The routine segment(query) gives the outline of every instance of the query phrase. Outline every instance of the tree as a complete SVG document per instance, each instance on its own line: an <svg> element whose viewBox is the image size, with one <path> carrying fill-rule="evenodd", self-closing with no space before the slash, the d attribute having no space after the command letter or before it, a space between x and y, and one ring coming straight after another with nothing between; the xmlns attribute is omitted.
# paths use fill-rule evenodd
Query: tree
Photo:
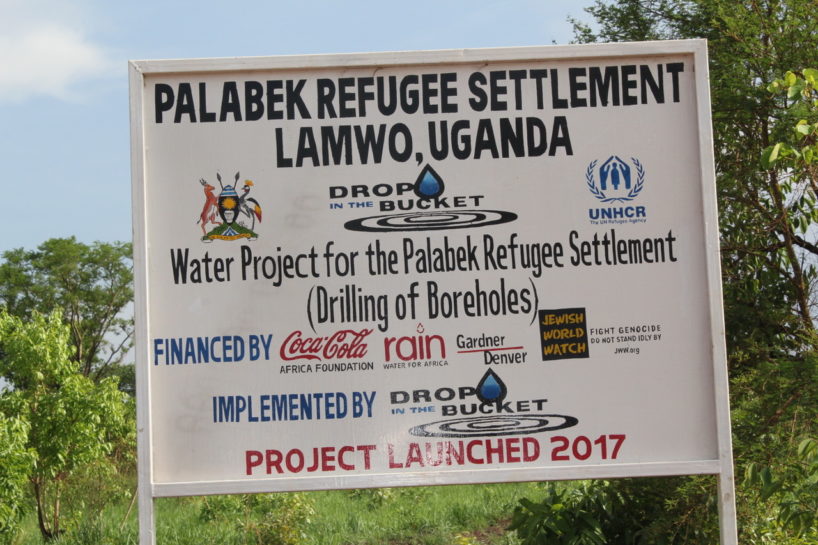
<svg viewBox="0 0 818 545"><path fill-rule="evenodd" d="M103 464L118 438L127 436L126 396L118 390L116 378L107 378L96 382L79 372L80 364L70 358L69 328L62 323L58 311L47 316L34 312L25 320L0 310L0 375L8 381L10 388L0 393L0 415L14 415L26 424L26 448L35 458L27 476L32 487L41 534L49 540L61 534L62 497L70 478L77 472L94 465ZM17 439L22 433L18 427Z"/></svg>
<svg viewBox="0 0 818 545"><path fill-rule="evenodd" d="M132 280L131 243L96 243L90 245L82 244L72 237L51 239L41 244L36 250L28 251L21 248L4 252L0 270L0 308L5 307L10 314L27 319L37 312L47 314L60 307L63 318L70 328L70 337L82 375L98 379L108 375L120 364L132 345L133 320L123 315L133 298Z"/></svg>
<svg viewBox="0 0 818 545"><path fill-rule="evenodd" d="M594 18L594 27L574 20L575 38L580 42L708 38L725 312L732 395L734 444L739 475L756 464L767 469L754 475L787 475L801 482L789 482L780 490L798 491L800 505L813 505L818 499L814 472L803 471L797 446L815 434L815 407L818 400L818 336L815 329L815 301L818 278L818 228L816 169L818 126L818 105L814 91L815 73L807 68L818 66L818 3L813 0L597 0L586 11ZM621 504L614 517L637 525L643 543L714 542L713 487L700 477L687 479L623 480L595 491L605 500L644 486L657 493L659 510L635 517L630 504ZM741 542L760 542L762 534L790 539L816 532L814 517L796 517L799 526L772 527L792 505L786 497L777 505L760 503L753 480L738 489ZM596 516L607 538L612 529L604 524L611 513Z"/></svg>

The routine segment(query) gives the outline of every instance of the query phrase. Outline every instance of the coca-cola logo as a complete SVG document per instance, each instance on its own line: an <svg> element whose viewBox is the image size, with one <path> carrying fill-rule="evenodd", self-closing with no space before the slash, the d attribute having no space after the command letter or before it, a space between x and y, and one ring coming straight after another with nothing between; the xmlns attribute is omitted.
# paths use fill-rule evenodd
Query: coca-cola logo
<svg viewBox="0 0 818 545"><path fill-rule="evenodd" d="M302 331L298 330L293 332L285 339L280 348L280 356L282 360L289 361L301 359L316 360L321 361L325 359L360 359L366 356L368 346L364 341L366 337L372 333L373 329L361 329L360 331L350 330L340 330L329 336L315 337L304 337Z"/></svg>

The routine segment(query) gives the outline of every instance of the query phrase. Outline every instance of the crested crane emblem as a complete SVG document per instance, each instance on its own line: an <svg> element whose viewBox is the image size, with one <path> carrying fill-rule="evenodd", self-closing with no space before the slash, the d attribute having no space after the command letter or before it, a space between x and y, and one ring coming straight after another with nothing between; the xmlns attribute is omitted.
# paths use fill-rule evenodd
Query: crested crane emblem
<svg viewBox="0 0 818 545"><path fill-rule="evenodd" d="M224 185L220 173L216 174L220 189L220 193L215 195L216 188L204 179L199 179L204 191L205 201L198 222L202 230L202 241L247 239L254 240L259 237L254 230L257 219L260 223L262 219L262 209L257 200L248 195L255 184L250 180L244 180L241 193L237 190L241 173L236 172L233 185ZM207 225L213 226L211 230L207 231Z"/></svg>

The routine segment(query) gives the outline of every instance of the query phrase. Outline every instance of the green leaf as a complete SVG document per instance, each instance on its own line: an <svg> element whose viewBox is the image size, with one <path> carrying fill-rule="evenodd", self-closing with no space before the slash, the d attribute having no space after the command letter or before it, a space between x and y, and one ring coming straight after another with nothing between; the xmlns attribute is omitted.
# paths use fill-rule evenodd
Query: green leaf
<svg viewBox="0 0 818 545"><path fill-rule="evenodd" d="M806 83L800 80L789 87L787 94L788 98L792 99L800 95L803 91Z"/></svg>
<svg viewBox="0 0 818 545"><path fill-rule="evenodd" d="M760 482L758 464L750 462L747 466L745 473L745 484L750 485L755 485Z"/></svg>
<svg viewBox="0 0 818 545"><path fill-rule="evenodd" d="M763 487L767 487L771 486L772 482L772 475L770 469L766 467L760 471L760 477L761 483Z"/></svg>
<svg viewBox="0 0 818 545"><path fill-rule="evenodd" d="M807 123L807 121L802 119L798 123L795 128L796 132L803 135L808 135L812 131L812 127Z"/></svg>
<svg viewBox="0 0 818 545"><path fill-rule="evenodd" d="M773 146L766 148L762 153L761 159L761 163L763 168L768 169L772 167L772 166L778 158L782 144L778 143Z"/></svg>
<svg viewBox="0 0 818 545"><path fill-rule="evenodd" d="M811 438L807 438L802 441L799 445L797 450L799 458L805 459L814 455L818 454L818 442Z"/></svg>

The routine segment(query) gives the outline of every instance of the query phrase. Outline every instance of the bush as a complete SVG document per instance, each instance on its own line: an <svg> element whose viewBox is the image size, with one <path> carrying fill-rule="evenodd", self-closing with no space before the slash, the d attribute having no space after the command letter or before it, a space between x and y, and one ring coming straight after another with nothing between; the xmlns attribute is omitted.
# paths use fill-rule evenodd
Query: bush
<svg viewBox="0 0 818 545"><path fill-rule="evenodd" d="M545 483L546 495L542 501L537 503L523 498L515 510L509 530L515 530L523 545L604 545L611 544L668 545L692 543L715 543L719 542L716 518L712 478L693 477L689 478L650 478L586 481L569 484Z"/></svg>
<svg viewBox="0 0 818 545"><path fill-rule="evenodd" d="M252 536L258 545L298 545L305 542L307 529L315 513L312 499L301 493L282 493L278 494L267 494L224 496L213 496L204 500L200 513L200 519L207 522L214 522L222 524L230 524L248 536Z"/></svg>
<svg viewBox="0 0 818 545"><path fill-rule="evenodd" d="M394 489L390 488L371 488L369 489L352 489L346 492L350 497L357 501L363 502L369 509L376 509L394 501L397 496Z"/></svg>
<svg viewBox="0 0 818 545"><path fill-rule="evenodd" d="M10 542L17 532L20 519L25 511L25 491L28 481L28 475L31 471L33 456L26 448L26 444L29 427L26 422L16 417L7 417L0 412L0 474L0 543Z"/></svg>
<svg viewBox="0 0 818 545"><path fill-rule="evenodd" d="M744 483L748 489L756 492L759 505L769 514L756 532L761 535L789 534L798 539L797 543L818 543L818 441L808 437L800 442L794 455L783 450L779 455L781 459L774 467L766 467L753 463L747 465Z"/></svg>

